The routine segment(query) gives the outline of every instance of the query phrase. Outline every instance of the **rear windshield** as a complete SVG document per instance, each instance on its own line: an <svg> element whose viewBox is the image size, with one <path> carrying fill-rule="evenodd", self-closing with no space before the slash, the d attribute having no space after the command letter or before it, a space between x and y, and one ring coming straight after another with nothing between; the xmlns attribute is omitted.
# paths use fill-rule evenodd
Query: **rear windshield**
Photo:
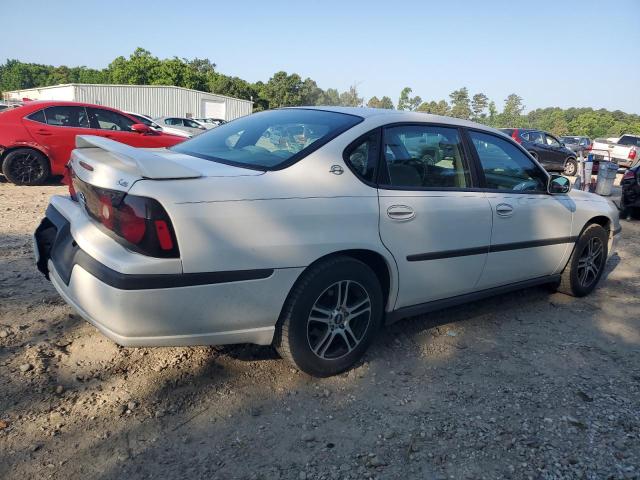
<svg viewBox="0 0 640 480"><path fill-rule="evenodd" d="M326 111L306 109L282 109L253 114L222 125L175 146L171 150L209 160L247 168L262 170L276 170L287 166L302 158L364 119L358 116Z"/></svg>

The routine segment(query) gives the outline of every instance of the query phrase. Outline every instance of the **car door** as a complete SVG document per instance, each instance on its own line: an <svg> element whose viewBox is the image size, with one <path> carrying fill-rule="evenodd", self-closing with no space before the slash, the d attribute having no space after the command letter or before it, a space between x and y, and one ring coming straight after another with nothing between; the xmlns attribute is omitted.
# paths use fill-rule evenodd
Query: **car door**
<svg viewBox="0 0 640 480"><path fill-rule="evenodd" d="M461 132L458 128L424 124L407 124L383 128L382 157L379 179L380 233L382 241L395 258L399 273L399 289L395 309L466 293L473 290L481 275L487 255L491 229L491 208L483 192L474 189L474 180L467 152L464 147Z"/></svg>
<svg viewBox="0 0 640 480"><path fill-rule="evenodd" d="M570 253L575 239L571 238L571 228L575 204L568 195L551 195L547 193L548 175L514 143L491 133L469 130L470 142L480 169L479 174L492 210L492 234L487 262L478 285L479 290L523 281L556 273L561 267Z"/></svg>
<svg viewBox="0 0 640 480"><path fill-rule="evenodd" d="M61 174L61 168L68 162L71 152L75 147L75 136L90 133L89 122L85 108L81 106L62 105L48 107L40 111L33 113L24 119L24 125L35 140L45 146L53 167L52 174Z"/></svg>
<svg viewBox="0 0 640 480"><path fill-rule="evenodd" d="M564 170L564 166L568 153L563 146L559 140L553 136L547 133L544 134L546 147L549 153L551 166L551 170L560 171Z"/></svg>
<svg viewBox="0 0 640 480"><path fill-rule="evenodd" d="M93 107L87 107L94 134L108 138L136 147L152 147L159 146L157 134L147 135L132 131L131 126L135 124L134 120L115 111L111 110Z"/></svg>

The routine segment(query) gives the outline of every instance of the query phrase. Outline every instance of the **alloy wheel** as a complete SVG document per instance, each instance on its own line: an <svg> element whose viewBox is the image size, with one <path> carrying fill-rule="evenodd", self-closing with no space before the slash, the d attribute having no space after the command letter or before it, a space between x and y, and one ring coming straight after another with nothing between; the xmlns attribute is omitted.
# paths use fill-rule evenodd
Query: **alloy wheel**
<svg viewBox="0 0 640 480"><path fill-rule="evenodd" d="M362 342L371 321L371 299L366 289L358 282L351 280L343 280L330 285L316 300L311 310L307 323L307 339L312 352L318 357L324 360L334 360L342 357L350 353Z"/></svg>
<svg viewBox="0 0 640 480"><path fill-rule="evenodd" d="M45 174L44 169L36 155L32 153L25 153L13 159L9 167L12 176L21 183L28 184L40 178Z"/></svg>
<svg viewBox="0 0 640 480"><path fill-rule="evenodd" d="M603 259L604 249L601 239L595 237L590 239L588 243L585 246L578 261L577 271L578 281L582 287L586 288L592 285L597 279L604 264Z"/></svg>
<svg viewBox="0 0 640 480"><path fill-rule="evenodd" d="M576 164L572 161L567 161L565 165L564 172L565 175L571 176L575 175L577 168L576 169Z"/></svg>

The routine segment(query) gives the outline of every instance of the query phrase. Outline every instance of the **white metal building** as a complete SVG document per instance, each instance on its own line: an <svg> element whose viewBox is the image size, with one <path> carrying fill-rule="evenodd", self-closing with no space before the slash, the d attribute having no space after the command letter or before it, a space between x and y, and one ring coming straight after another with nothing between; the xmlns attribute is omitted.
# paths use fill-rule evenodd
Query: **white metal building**
<svg viewBox="0 0 640 480"><path fill-rule="evenodd" d="M64 84L60 85L3 92L4 99L9 101L27 98L34 100L55 100L84 102L107 106L121 110L149 115L153 118L164 116L170 116L200 118L220 118L228 121L252 113L253 101L239 99L175 86L86 84Z"/></svg>

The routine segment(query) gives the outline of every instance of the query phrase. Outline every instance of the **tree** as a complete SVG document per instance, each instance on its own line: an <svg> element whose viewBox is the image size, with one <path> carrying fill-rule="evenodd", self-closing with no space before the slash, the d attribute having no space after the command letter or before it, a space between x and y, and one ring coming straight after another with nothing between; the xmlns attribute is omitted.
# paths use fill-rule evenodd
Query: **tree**
<svg viewBox="0 0 640 480"><path fill-rule="evenodd" d="M110 83L121 84L150 85L157 77L157 70L160 65L160 60L156 57L152 56L150 52L142 48L136 48L132 55L127 59L121 56L116 58L108 67Z"/></svg>
<svg viewBox="0 0 640 480"><path fill-rule="evenodd" d="M491 101L490 100L488 107L489 115L488 113L487 123L489 126L496 127L498 126L498 113L497 108L495 102Z"/></svg>
<svg viewBox="0 0 640 480"><path fill-rule="evenodd" d="M449 95L451 100L451 108L450 115L455 118L468 119L471 117L470 99L469 98L468 89L464 87L454 91Z"/></svg>
<svg viewBox="0 0 640 480"><path fill-rule="evenodd" d="M402 89L399 97L397 110L407 110L412 111L416 109L422 102L421 96L410 97L412 90L409 86Z"/></svg>
<svg viewBox="0 0 640 480"><path fill-rule="evenodd" d="M351 85L349 90L340 94L340 105L348 107L361 107L363 104L363 98L359 97L356 85Z"/></svg>
<svg viewBox="0 0 640 480"><path fill-rule="evenodd" d="M525 106L522 103L522 98L513 92L505 99L505 103L501 119L502 125L506 127L521 127L523 122L522 115Z"/></svg>
<svg viewBox="0 0 640 480"><path fill-rule="evenodd" d="M322 93L320 100L319 98L320 105L335 106L340 105L340 95L337 89L332 88L328 88L327 90Z"/></svg>
<svg viewBox="0 0 640 480"><path fill-rule="evenodd" d="M267 101L270 108L277 108L287 106L298 106L303 105L304 101L303 97L302 88L303 82L299 75L294 73L290 75L283 71L274 74L265 85L260 93Z"/></svg>
<svg viewBox="0 0 640 480"><path fill-rule="evenodd" d="M482 122L486 119L487 115L485 112L489 104L489 99L485 94L481 93L476 93L472 98L471 104L472 112L472 119L477 122Z"/></svg>
<svg viewBox="0 0 640 480"><path fill-rule="evenodd" d="M390 97L386 96L383 96L382 99L379 99L375 96L368 101L367 106L371 108L393 109L394 107L393 103Z"/></svg>
<svg viewBox="0 0 640 480"><path fill-rule="evenodd" d="M438 115L445 116L449 115L450 110L449 105L445 100L441 100L438 102L434 101L422 103L417 109L417 111Z"/></svg>

